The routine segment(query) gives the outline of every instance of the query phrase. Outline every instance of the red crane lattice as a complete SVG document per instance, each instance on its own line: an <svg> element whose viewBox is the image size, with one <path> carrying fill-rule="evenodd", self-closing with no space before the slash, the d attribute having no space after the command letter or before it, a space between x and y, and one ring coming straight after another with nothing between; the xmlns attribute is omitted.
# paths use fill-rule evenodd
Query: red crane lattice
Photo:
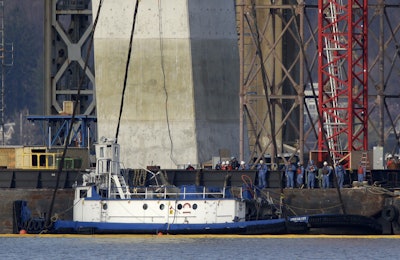
<svg viewBox="0 0 400 260"><path fill-rule="evenodd" d="M368 52L367 46L368 42L368 11L367 0L318 0L318 29L318 106L320 118L319 123L318 152L318 160L323 161L323 154L328 151L333 161L342 160L348 164L347 155L353 151L368 150L367 130L368 92L367 86L368 80L368 66L367 62Z"/></svg>

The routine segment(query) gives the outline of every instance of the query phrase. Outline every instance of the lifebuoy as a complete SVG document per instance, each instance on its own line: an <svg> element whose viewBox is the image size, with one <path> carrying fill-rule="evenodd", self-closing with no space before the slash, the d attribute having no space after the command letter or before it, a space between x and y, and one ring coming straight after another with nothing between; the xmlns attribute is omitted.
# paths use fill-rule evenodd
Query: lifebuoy
<svg viewBox="0 0 400 260"><path fill-rule="evenodd" d="M388 205L390 206L385 206L382 211L382 218L387 221L392 222L394 220L398 218L398 210L392 205Z"/></svg>

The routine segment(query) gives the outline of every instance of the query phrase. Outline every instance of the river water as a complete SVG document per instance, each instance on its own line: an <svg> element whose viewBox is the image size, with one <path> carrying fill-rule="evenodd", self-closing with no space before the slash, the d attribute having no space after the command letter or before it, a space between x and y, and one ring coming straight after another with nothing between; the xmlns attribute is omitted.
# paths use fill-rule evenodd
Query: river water
<svg viewBox="0 0 400 260"><path fill-rule="evenodd" d="M306 237L302 236L291 238L286 236L260 237L255 238L249 237L205 237L175 236L165 235L161 236L144 236L126 237L120 236L112 237L90 236L57 237L25 236L0 237L0 259L126 259L225 259L347 259L400 259L400 237L389 238L385 237L380 238L356 237Z"/></svg>

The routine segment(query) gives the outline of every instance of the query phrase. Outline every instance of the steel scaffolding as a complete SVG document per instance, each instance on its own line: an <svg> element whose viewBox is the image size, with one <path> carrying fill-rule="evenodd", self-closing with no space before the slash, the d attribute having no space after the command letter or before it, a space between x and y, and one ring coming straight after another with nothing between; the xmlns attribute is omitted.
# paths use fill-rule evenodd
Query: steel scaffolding
<svg viewBox="0 0 400 260"><path fill-rule="evenodd" d="M397 152L399 148L399 132L400 118L397 112L399 93L397 84L400 80L400 19L398 15L400 4L396 0L357 1L320 1L320 8L317 0L308 1L292 0L285 1L247 0L237 0L237 21L241 66L240 71L241 89L240 93L241 107L241 142L240 146L241 158L259 159L267 155L274 157L286 152L298 153L301 162L313 156L313 152L328 148L329 141L334 141L332 148L339 151L366 150L376 146L385 146L385 152ZM341 20L337 22L328 19L333 5ZM322 129L331 131L324 140ZM242 144L245 139L249 140L249 149ZM330 158L343 157L335 152ZM318 41L320 35L326 38L322 43ZM348 2L353 8L346 8ZM393 142L388 142L389 138L394 138ZM322 63L318 63L319 58L323 59Z"/></svg>

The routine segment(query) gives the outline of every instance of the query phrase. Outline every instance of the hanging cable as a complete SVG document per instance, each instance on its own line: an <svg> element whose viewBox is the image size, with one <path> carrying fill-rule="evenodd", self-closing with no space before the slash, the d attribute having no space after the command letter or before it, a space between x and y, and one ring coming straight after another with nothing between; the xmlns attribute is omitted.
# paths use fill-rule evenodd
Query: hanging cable
<svg viewBox="0 0 400 260"><path fill-rule="evenodd" d="M138 9L139 4L140 0L137 0L135 6L134 15L133 19L131 32L130 39L128 54L126 65L125 72L123 87L123 91L122 91L120 107L119 116L118 120L116 133L115 137L116 143L118 139L120 125L122 113L123 112L124 98L126 89L128 73L129 69L130 59L132 51L133 38L135 27Z"/></svg>
<svg viewBox="0 0 400 260"><path fill-rule="evenodd" d="M52 196L50 205L45 224L44 229L45 231L51 225L51 221L53 209L57 192L64 163L67 150L75 119L77 108L79 104L79 100L81 92L81 88L84 81L85 73L83 73L80 79L77 92L77 102L74 103L73 112L71 118L71 124L70 124L66 139L65 139L63 152L57 169L57 173L56 184ZM93 37L100 13L103 1L101 0L99 4L96 17L92 27L90 41L86 55L85 60L83 71L85 72L87 68L90 55L93 44Z"/></svg>

